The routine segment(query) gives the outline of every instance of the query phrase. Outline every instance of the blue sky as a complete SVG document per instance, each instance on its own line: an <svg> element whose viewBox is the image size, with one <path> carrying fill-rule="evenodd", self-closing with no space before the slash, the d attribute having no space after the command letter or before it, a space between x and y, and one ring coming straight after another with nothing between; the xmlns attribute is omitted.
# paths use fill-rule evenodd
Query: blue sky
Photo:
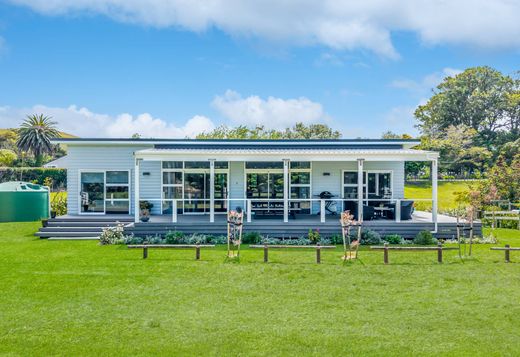
<svg viewBox="0 0 520 357"><path fill-rule="evenodd" d="M326 123L342 132L345 137L378 137L386 130L416 134L412 110L430 96L432 88L444 78L472 66L489 65L509 75L520 69L520 4L506 0L487 3L461 1L460 7L448 8L445 2L426 0L424 8L417 9L413 2L403 1L385 11L376 0L368 1L374 6L361 9L348 4L315 6L306 1L290 2L285 6L237 5L236 1L214 0L219 6L186 5L177 1L151 0L147 3L137 0L61 1L22 0L0 2L0 127L17 126L27 113L41 112L53 116L61 128L76 135L122 137L138 132L146 137L188 137L218 125L262 124L268 127L282 128L300 121ZM458 11L465 14L463 23L446 14ZM469 4L477 10L467 12Z"/></svg>

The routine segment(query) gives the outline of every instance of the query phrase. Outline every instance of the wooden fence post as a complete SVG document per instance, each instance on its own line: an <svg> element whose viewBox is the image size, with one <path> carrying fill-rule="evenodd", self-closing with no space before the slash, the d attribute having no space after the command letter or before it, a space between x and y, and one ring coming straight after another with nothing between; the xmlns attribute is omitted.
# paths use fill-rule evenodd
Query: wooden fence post
<svg viewBox="0 0 520 357"><path fill-rule="evenodd" d="M384 264L388 264L389 263L388 254L388 243L385 243L384 246Z"/></svg>
<svg viewBox="0 0 520 357"><path fill-rule="evenodd" d="M267 263L268 261L268 247L265 243L263 250L264 248L264 263Z"/></svg>
<svg viewBox="0 0 520 357"><path fill-rule="evenodd" d="M505 247L506 248L505 253L505 262L508 263L510 262L510 249L509 251L510 245L508 244L506 244Z"/></svg>
<svg viewBox="0 0 520 357"><path fill-rule="evenodd" d="M316 246L316 263L319 264L321 263L321 248L319 242Z"/></svg>
<svg viewBox="0 0 520 357"><path fill-rule="evenodd" d="M148 256L148 247L144 246L143 249L143 259L146 259Z"/></svg>
<svg viewBox="0 0 520 357"><path fill-rule="evenodd" d="M200 260L200 247L198 244L195 249L196 249L196 260Z"/></svg>
<svg viewBox="0 0 520 357"><path fill-rule="evenodd" d="M438 246L437 249L438 247L437 253L438 263L442 263L443 258L442 254L443 256L442 247L442 243L438 242Z"/></svg>

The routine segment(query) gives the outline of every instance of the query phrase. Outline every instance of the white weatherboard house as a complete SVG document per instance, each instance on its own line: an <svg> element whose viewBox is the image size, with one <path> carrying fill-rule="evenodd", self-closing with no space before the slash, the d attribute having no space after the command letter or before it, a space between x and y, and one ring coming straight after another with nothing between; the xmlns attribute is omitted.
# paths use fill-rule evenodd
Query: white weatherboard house
<svg viewBox="0 0 520 357"><path fill-rule="evenodd" d="M235 140L140 139L54 139L54 143L66 146L68 153L66 161L68 196L68 217L84 218L102 215L116 219L116 214L133 222L127 229L147 233L160 232L172 229L214 232L225 231L225 212L240 207L246 214L245 229L279 231L285 234L323 227L328 223L337 226L337 212L348 209L361 221L387 232L400 232L399 224L419 224L422 228L437 232L439 223L454 223L446 217L437 214L437 167L438 153L413 149L419 142L415 140L372 140L362 139L346 140ZM432 199L415 199L404 195L405 161L426 161L432 164ZM149 222L140 222L140 206L146 201L153 205ZM428 201L432 212L414 211L413 205L420 201Z"/></svg>

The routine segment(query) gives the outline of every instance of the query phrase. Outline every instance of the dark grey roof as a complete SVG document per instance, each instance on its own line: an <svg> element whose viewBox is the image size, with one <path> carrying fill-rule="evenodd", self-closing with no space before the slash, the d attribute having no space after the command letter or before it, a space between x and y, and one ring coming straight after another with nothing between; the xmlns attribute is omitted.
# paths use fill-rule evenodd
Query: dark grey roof
<svg viewBox="0 0 520 357"><path fill-rule="evenodd" d="M305 144L304 143L296 144L289 142L268 142L256 144L236 143L224 142L226 143L198 143L194 145L193 143L165 144L158 144L154 145L154 149L228 149L245 150L268 149L304 149L311 150L328 148L339 149L401 149L403 148L402 144L375 144L377 143L363 145L359 144L339 143L331 143L326 145L313 143Z"/></svg>
<svg viewBox="0 0 520 357"><path fill-rule="evenodd" d="M352 139L165 139L153 138L149 139L145 138L54 138L53 141L66 142L92 142L96 141L101 142L133 142L137 143L160 142L177 143L181 142L198 143L212 142L229 143L247 142L258 143L301 143L308 142L325 144L344 143L417 143L421 141L417 139L364 139L360 138Z"/></svg>

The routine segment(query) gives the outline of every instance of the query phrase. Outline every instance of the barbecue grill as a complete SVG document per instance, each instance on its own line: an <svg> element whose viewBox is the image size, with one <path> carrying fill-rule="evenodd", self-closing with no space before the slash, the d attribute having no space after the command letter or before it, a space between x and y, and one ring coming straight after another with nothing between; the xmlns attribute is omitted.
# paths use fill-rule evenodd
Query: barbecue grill
<svg viewBox="0 0 520 357"><path fill-rule="evenodd" d="M318 198L326 200L325 203L325 211L332 215L336 215L337 213L337 206L336 201L329 200L332 198L337 196L333 195L330 191L323 191L317 196ZM321 214L321 211L316 214Z"/></svg>

